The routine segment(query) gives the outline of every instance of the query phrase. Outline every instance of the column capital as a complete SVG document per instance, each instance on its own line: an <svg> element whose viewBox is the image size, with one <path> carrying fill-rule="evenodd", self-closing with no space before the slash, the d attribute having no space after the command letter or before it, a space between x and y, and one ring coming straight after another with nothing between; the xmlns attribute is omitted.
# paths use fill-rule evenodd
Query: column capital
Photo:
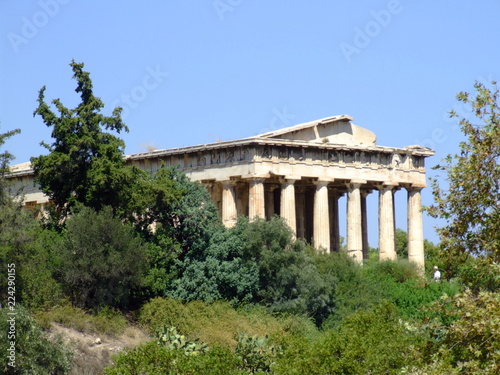
<svg viewBox="0 0 500 375"><path fill-rule="evenodd" d="M381 182L378 182L374 185L376 186L378 190L391 190L395 188L399 187L399 183L394 181L385 181Z"/></svg>
<svg viewBox="0 0 500 375"><path fill-rule="evenodd" d="M368 183L366 182L368 181L364 180L353 179L348 182L345 183L348 188L358 188L362 185Z"/></svg>
<svg viewBox="0 0 500 375"><path fill-rule="evenodd" d="M244 179L248 180L251 183L262 183L267 179L264 177L249 177Z"/></svg>
<svg viewBox="0 0 500 375"><path fill-rule="evenodd" d="M333 179L327 179L329 180L323 179L313 180L313 184L319 187L328 186L328 184L334 181Z"/></svg>
<svg viewBox="0 0 500 375"><path fill-rule="evenodd" d="M293 175L284 175L286 176L281 176L279 179L280 183L284 184L286 183L290 184L291 182L292 184L301 179L301 176Z"/></svg>

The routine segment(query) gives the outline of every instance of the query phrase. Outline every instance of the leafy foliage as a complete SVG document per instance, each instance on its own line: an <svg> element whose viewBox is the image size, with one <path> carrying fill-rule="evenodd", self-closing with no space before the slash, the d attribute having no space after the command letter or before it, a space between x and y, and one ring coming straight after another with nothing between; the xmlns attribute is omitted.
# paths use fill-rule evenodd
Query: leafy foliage
<svg viewBox="0 0 500 375"><path fill-rule="evenodd" d="M308 321L294 317L290 317L282 320L272 315L263 307L248 305L240 309L236 309L226 302L219 301L211 304L206 304L200 301L194 301L186 303L176 300L158 297L145 304L139 312L139 321L153 335L157 327L166 325L177 327L178 331L191 339L198 338L212 347L217 346L232 347L236 346L235 335L239 332L247 332L253 335L263 336L267 334L271 335L281 331L306 333L304 332L316 331L316 327Z"/></svg>
<svg viewBox="0 0 500 375"><path fill-rule="evenodd" d="M0 153L0 205L6 204L9 199L6 188L8 184L5 179L5 173L10 172L8 167L10 162L14 157L11 153L6 150ZM0 133L0 150L4 144L5 144L6 140L16 134L20 133L20 129L14 129L16 130L9 131L5 133Z"/></svg>
<svg viewBox="0 0 500 375"><path fill-rule="evenodd" d="M312 258L306 251L305 243L294 240L290 229L282 219L277 217L269 221L259 219L251 222L242 217L235 227L228 230L220 228L212 235L208 246L204 252L190 252L180 265L181 277L173 281L167 293L170 297L189 301L199 299L209 303L222 298L235 304L253 302L267 305L271 311L310 315L319 321L325 318L330 313L329 286L321 277Z"/></svg>
<svg viewBox="0 0 500 375"><path fill-rule="evenodd" d="M209 348L207 344L199 341L199 339L197 339L190 341L183 335L178 334L177 329L172 326L165 325L156 329L156 336L158 344L162 345L170 350L179 350L184 351L184 355L198 355L205 352L209 350Z"/></svg>
<svg viewBox="0 0 500 375"><path fill-rule="evenodd" d="M45 86L39 91L38 102L34 115L40 115L47 127L52 127L52 137L54 141L51 145L41 142L51 153L30 159L42 191L52 200L59 213L64 217L68 214L71 207L77 202L98 210L107 205L116 209L123 208L124 202L129 201L136 175L143 173L138 170L124 167L123 153L125 146L123 141L105 130L113 131L118 133L129 130L121 120L121 107L115 108L111 116L105 116L100 113L105 104L93 94L93 87L89 73L83 70L84 64L72 61L70 65L74 73L73 77L77 82L76 92L80 94L81 102L75 109L67 109L58 98L52 101L58 112L57 116L45 101Z"/></svg>
<svg viewBox="0 0 500 375"><path fill-rule="evenodd" d="M114 217L110 208L105 208L99 213L87 207L82 207L79 212L73 215L68 221L61 245L61 278L65 292L78 307L99 308L104 306L121 307L127 306L130 297L133 290L141 285L142 276L145 270L145 246L135 234L130 226L124 224Z"/></svg>
<svg viewBox="0 0 500 375"><path fill-rule="evenodd" d="M168 350L164 345L159 345L155 342L150 342L130 350L121 354L115 358L115 364L104 371L108 375L132 375L136 374L167 375L182 375L195 374L218 375L244 375L248 373L242 370L238 370L239 359L227 348L215 347L203 354L192 356L186 356L182 350Z"/></svg>
<svg viewBox="0 0 500 375"><path fill-rule="evenodd" d="M489 292L481 292L477 295L467 290L453 297L448 297L436 302L429 312L436 317L423 327L429 336L423 351L423 357L428 363L434 361L457 370L457 372L469 374L498 374L500 370L500 343L498 339L500 335L500 294Z"/></svg>
<svg viewBox="0 0 500 375"><path fill-rule="evenodd" d="M458 93L457 99L470 109L470 116L460 118L456 112L450 111L451 117L459 118L459 126L467 140L460 143L460 153L447 156L444 164L434 168L446 173L448 187L446 191L440 188L437 180L432 181L435 204L428 208L429 213L434 217L445 219L448 224L439 230L441 238L441 246L446 257L446 265L449 273L456 273L460 264L466 261L469 255L480 256L495 262L500 262L500 211L499 207L500 197L500 168L499 164L500 150L500 108L498 100L499 91L494 81L491 89L478 82L474 86L476 93L472 96L465 92Z"/></svg>
<svg viewBox="0 0 500 375"><path fill-rule="evenodd" d="M20 203L11 200L0 206L0 264L3 270L7 269L7 264L14 264L16 271L16 284L17 290L16 294L18 301L30 308L47 307L57 302L61 297L61 286L53 276L54 271L58 266L58 258L52 249L52 245L58 242L58 236L50 231L42 229L28 210L23 209ZM6 296L7 280L7 272L0 272L0 291L2 300Z"/></svg>
<svg viewBox="0 0 500 375"><path fill-rule="evenodd" d="M235 353L241 361L241 368L252 374L259 372L259 371L267 373L271 372L273 366L278 356L281 355L281 347L271 344L269 339L267 336L263 337L259 337L258 335L250 335L246 333L240 333L237 339L237 344L235 349Z"/></svg>
<svg viewBox="0 0 500 375"><path fill-rule="evenodd" d="M368 310L361 309L346 319L341 325L334 329L326 331L322 338L309 344L299 344L299 350L292 344L285 350L283 359L279 361L275 369L275 374L397 374L403 366L411 363L412 358L415 354L411 346L418 341L414 334L406 329L395 309L391 304L385 303Z"/></svg>

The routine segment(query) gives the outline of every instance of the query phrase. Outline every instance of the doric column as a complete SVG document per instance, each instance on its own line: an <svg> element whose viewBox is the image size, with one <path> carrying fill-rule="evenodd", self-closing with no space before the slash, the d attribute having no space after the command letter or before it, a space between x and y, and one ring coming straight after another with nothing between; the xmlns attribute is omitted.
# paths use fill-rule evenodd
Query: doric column
<svg viewBox="0 0 500 375"><path fill-rule="evenodd" d="M423 274L424 271L425 264L424 255L424 244L423 229L421 195L422 187L413 187L407 188L408 192L408 257L410 261L415 263L420 269Z"/></svg>
<svg viewBox="0 0 500 375"><path fill-rule="evenodd" d="M265 218L265 203L264 186L263 181L264 183L265 178L251 178L249 182L249 219L252 220L256 217Z"/></svg>
<svg viewBox="0 0 500 375"><path fill-rule="evenodd" d="M368 237L368 230L367 207L367 203L366 198L371 192L371 190L362 190L360 194L361 194L361 210L362 232L362 247L363 259L368 259L369 248Z"/></svg>
<svg viewBox="0 0 500 375"><path fill-rule="evenodd" d="M281 193L281 197L280 216L285 219L285 220L292 230L295 237L296 233L296 217L295 194L295 189L294 184L297 179L284 179L282 186Z"/></svg>
<svg viewBox="0 0 500 375"><path fill-rule="evenodd" d="M342 194L335 190L330 190L329 195L330 229L330 247L332 251L338 252L340 249L340 238L339 221L339 217L338 200Z"/></svg>
<svg viewBox="0 0 500 375"><path fill-rule="evenodd" d="M305 238L305 232L306 234L305 227L306 208L305 193L305 189L302 185L302 187L295 187L296 193L296 209L297 217L296 215L297 235L298 238Z"/></svg>
<svg viewBox="0 0 500 375"><path fill-rule="evenodd" d="M379 188L379 258L381 261L388 260L395 260L397 257L395 249L395 240L394 217L393 190L396 184L384 183Z"/></svg>
<svg viewBox="0 0 500 375"><path fill-rule="evenodd" d="M222 181L222 220L224 225L229 228L234 226L236 224L237 218L236 198L235 189L235 181L231 180Z"/></svg>
<svg viewBox="0 0 500 375"><path fill-rule="evenodd" d="M315 181L316 189L314 200L314 207L313 234L314 246L318 249L323 248L328 254L330 251L330 232L329 215L328 192L328 186L329 181L320 181Z"/></svg>
<svg viewBox="0 0 500 375"><path fill-rule="evenodd" d="M361 196L360 189L361 183L357 182L352 182L347 184L348 189L347 212L347 250L349 255L358 262L362 263L363 258L362 247L362 225L361 202Z"/></svg>

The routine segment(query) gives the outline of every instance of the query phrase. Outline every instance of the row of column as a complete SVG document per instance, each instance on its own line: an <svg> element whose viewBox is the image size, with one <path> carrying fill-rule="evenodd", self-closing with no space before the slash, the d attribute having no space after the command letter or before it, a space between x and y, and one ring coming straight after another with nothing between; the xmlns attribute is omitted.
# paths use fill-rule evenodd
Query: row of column
<svg viewBox="0 0 500 375"><path fill-rule="evenodd" d="M360 190L364 181L352 181L347 184L347 251L356 261L361 262L367 254L362 251L368 249L366 206L366 196L369 192ZM341 195L337 193L331 201L333 207L329 206L328 184L333 181L318 180L314 182L316 187L314 196L313 219L313 238L314 246L329 252L331 239L338 239L338 222L334 223L338 216L338 199ZM391 260L396 259L395 241L395 222L393 193L397 185L389 183L382 183L377 186L379 193L379 254L381 260ZM424 264L422 213L421 208L421 188L413 187L408 187L408 252L409 260L417 264L423 268ZM286 178L282 181L280 214L292 229L295 235L297 228L295 182L300 178ZM222 181L222 220L226 226L231 227L236 223L237 217L235 186L236 180ZM249 181L249 218L259 217L265 218L265 203L264 178L255 177Z"/></svg>

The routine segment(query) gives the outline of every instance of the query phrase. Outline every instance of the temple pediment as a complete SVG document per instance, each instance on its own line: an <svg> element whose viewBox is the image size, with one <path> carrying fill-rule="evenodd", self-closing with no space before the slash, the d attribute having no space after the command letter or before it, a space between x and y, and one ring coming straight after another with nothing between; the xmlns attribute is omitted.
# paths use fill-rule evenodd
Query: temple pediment
<svg viewBox="0 0 500 375"><path fill-rule="evenodd" d="M368 146L376 146L376 137L374 133L368 130L353 124L353 118L347 115L340 115L293 126L261 134L254 136L257 138L268 138L304 141L318 143L326 143L357 146L361 145Z"/></svg>

